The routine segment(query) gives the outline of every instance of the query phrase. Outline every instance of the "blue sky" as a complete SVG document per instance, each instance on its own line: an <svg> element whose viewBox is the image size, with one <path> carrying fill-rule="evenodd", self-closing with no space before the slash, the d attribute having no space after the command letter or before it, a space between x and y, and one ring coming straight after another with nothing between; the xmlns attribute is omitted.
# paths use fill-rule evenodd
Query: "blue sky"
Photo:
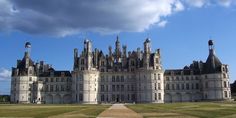
<svg viewBox="0 0 236 118"><path fill-rule="evenodd" d="M52 64L55 69L60 70L72 70L73 64L73 49L78 48L80 53L83 47L83 40L87 38L93 41L93 48L98 48L103 50L103 52L107 53L109 45L113 46L117 35L119 36L121 43L128 46L128 50L136 50L137 46L143 48L143 43L146 37L151 38L153 52L157 48L161 49L163 68L168 69L182 68L186 65L191 64L193 60L200 60L205 61L208 55L208 47L207 42L210 38L214 40L217 55L222 62L229 65L230 69L231 83L236 79L236 66L234 62L236 59L235 51L236 37L236 2L232 0L158 0L140 0L138 3L132 0L125 2L122 0L113 1L99 0L92 2L84 0L79 1L73 0L69 1L65 0L60 0L56 2L51 0L40 2L32 2L25 0L0 0L0 52L1 56L0 63L0 94L9 94L10 88L10 79L11 67L16 66L16 60L23 58L24 50L24 43L28 41L32 43L31 56L34 61L44 60L47 64Z"/></svg>

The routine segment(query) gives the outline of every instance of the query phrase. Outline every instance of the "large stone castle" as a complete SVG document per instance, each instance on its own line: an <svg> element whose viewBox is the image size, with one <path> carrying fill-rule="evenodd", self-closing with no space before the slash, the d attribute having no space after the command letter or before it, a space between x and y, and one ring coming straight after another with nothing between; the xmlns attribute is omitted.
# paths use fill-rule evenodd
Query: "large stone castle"
<svg viewBox="0 0 236 118"><path fill-rule="evenodd" d="M85 103L89 104L106 103L114 103L118 102L129 103L155 103L178 102L185 102L209 100L227 100L231 99L228 66L221 63L215 54L214 44L212 40L209 40L208 44L209 48L209 55L206 62L199 61L194 61L190 66L186 66L182 69L170 69L164 70L161 63L161 57L160 48L152 52L151 47L151 42L149 38L146 39L143 44L143 51L139 48L136 50L131 52L127 52L127 47L120 44L118 36L117 38L114 51L111 46L108 47L109 53L105 54L100 50L92 48L92 43L89 39L84 41L84 48L80 54L78 53L78 49L74 49L74 64L73 71L58 71L54 69L50 65L46 64L42 61L35 63L30 59L30 51L31 45L28 41L25 45L27 50L22 60L17 60L17 66L12 69L11 92L11 102L16 103L44 103L48 104L53 103L57 104L62 103Z"/></svg>

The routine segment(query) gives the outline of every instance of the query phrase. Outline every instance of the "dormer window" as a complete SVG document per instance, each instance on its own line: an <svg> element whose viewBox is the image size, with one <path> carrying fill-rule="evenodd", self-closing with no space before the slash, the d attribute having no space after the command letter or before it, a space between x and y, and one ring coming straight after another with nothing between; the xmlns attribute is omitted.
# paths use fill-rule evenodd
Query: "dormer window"
<svg viewBox="0 0 236 118"><path fill-rule="evenodd" d="M51 78L52 77L54 76L54 72L51 71L50 74Z"/></svg>
<svg viewBox="0 0 236 118"><path fill-rule="evenodd" d="M64 77L65 76L65 72L61 72L61 77Z"/></svg>
<svg viewBox="0 0 236 118"><path fill-rule="evenodd" d="M225 71L225 68L223 66L223 71Z"/></svg>

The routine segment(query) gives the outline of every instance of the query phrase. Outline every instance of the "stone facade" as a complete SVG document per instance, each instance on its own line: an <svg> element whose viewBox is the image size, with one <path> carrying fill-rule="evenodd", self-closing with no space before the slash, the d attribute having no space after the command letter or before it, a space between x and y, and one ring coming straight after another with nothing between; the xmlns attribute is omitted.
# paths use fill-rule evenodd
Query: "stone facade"
<svg viewBox="0 0 236 118"><path fill-rule="evenodd" d="M195 61L189 66L187 66L182 69L172 69L164 70L161 63L161 56L160 49L158 49L153 52L151 50L151 42L148 37L144 42L143 47L143 51L138 47L136 51L126 52L127 46L125 45L121 47L118 36L117 38L114 51L110 45L108 49L109 54L103 54L102 50L92 49L92 43L89 39L84 41L84 48L80 54L78 53L78 49L74 49L74 64L73 71L57 71L47 64L45 65L43 61L35 63L30 59L30 48L31 46L29 42L26 43L27 50L23 59L17 61L17 67L12 69L11 96L11 102L18 103L49 103L59 104L62 103L83 103L87 104L110 103L122 102L125 103L154 103L177 102L186 102L208 100L227 100L231 99L229 81L228 66L221 63L219 59L216 57L213 42L211 39L209 42L209 55L206 63Z"/></svg>

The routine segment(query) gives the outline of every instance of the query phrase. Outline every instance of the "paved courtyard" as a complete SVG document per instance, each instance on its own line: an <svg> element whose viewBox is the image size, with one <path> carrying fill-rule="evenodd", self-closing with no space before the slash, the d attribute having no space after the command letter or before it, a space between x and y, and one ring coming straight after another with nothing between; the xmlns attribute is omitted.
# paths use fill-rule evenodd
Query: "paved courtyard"
<svg viewBox="0 0 236 118"><path fill-rule="evenodd" d="M125 104L113 104L111 107L104 111L100 114L99 115L97 118L141 118L143 117L139 114L130 109L125 106L123 105Z"/></svg>

